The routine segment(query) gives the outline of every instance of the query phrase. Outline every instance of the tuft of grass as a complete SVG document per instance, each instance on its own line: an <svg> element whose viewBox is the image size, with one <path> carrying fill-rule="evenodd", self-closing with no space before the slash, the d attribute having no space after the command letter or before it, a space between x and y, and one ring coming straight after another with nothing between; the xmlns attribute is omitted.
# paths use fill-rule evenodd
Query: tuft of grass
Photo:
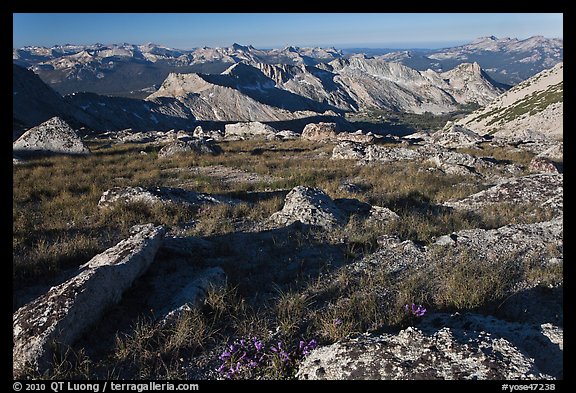
<svg viewBox="0 0 576 393"><path fill-rule="evenodd" d="M433 299L437 306L448 309L463 310L472 310L491 303L506 296L510 291L515 283L519 281L518 269L516 256L504 256L497 260L486 259L479 255L469 252L454 254L445 247L437 248L439 259L433 280L436 282Z"/></svg>
<svg viewBox="0 0 576 393"><path fill-rule="evenodd" d="M497 147L485 142L478 145L473 148L460 148L456 149L456 152L468 154L477 157L491 157L498 161L505 163L512 163L527 168L530 162L535 155L535 153L522 149L516 149L512 150L508 148Z"/></svg>
<svg viewBox="0 0 576 393"><path fill-rule="evenodd" d="M294 292L284 292L278 289L279 293L276 308L276 317L278 326L282 334L286 336L293 336L299 329L300 323L306 313L307 308L309 308L312 303L312 299L308 298L305 294Z"/></svg>
<svg viewBox="0 0 576 393"><path fill-rule="evenodd" d="M351 319L351 313L348 312L346 308L341 305L337 307L333 305L323 311L315 315L315 320L318 326L316 328L322 338L330 342L334 342L346 337L353 333L355 324Z"/></svg>

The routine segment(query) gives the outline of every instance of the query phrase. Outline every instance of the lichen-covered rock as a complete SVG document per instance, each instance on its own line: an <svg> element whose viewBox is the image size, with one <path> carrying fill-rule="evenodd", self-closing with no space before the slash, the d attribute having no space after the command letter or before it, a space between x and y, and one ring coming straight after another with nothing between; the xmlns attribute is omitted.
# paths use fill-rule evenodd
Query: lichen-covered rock
<svg viewBox="0 0 576 393"><path fill-rule="evenodd" d="M65 121L58 117L53 117L45 122L28 130L13 143L13 151L21 154L32 153L65 154L89 154L90 150L83 142L80 137Z"/></svg>
<svg viewBox="0 0 576 393"><path fill-rule="evenodd" d="M389 208L377 206L371 206L368 218L375 221L384 221L386 222L400 219L400 216Z"/></svg>
<svg viewBox="0 0 576 393"><path fill-rule="evenodd" d="M546 331L549 327L535 327L511 323L484 316L468 315L464 317L441 314L437 315L432 314L424 318L429 323L407 328L397 334L367 335L345 340L314 350L302 363L297 374L299 379L341 380L346 379L410 380L427 379L457 380L468 379L509 379L514 380L553 379L562 374L562 347L547 338L554 335ZM557 373L553 375L541 371L537 363ZM556 338L561 333L561 329L552 329ZM548 354L542 354L538 348L544 349ZM550 367L545 361L552 361L554 365ZM527 357L526 350L531 352Z"/></svg>
<svg viewBox="0 0 576 393"><path fill-rule="evenodd" d="M526 203L534 203L538 205L552 209L553 212L560 213L563 209L563 174L533 174L527 176L505 179L492 187L469 196L463 199L445 202L444 205L449 207L474 211L488 205L500 203L511 203L515 204Z"/></svg>
<svg viewBox="0 0 576 393"><path fill-rule="evenodd" d="M540 253L545 256L546 247L562 247L563 243L563 218L560 216L548 221L541 222L530 224L523 224L507 225L499 228L487 230L483 229L472 229L459 231L450 235L445 235L436 239L435 244L440 245L454 244L447 241L446 237L450 237L455 242L457 242L458 250L466 249L474 251L488 259L494 259L501 258L505 255L514 255L521 252L527 255Z"/></svg>
<svg viewBox="0 0 576 393"><path fill-rule="evenodd" d="M448 148L454 148L469 147L484 141L483 137L476 133L459 125L456 125L449 121L444 128L432 134L430 139L432 143Z"/></svg>
<svg viewBox="0 0 576 393"><path fill-rule="evenodd" d="M225 124L225 139L274 139L276 135L277 130L270 126L266 124L259 122L242 122L244 123Z"/></svg>
<svg viewBox="0 0 576 393"><path fill-rule="evenodd" d="M13 157L13 165L21 165L25 163L25 162L22 158L14 156Z"/></svg>
<svg viewBox="0 0 576 393"><path fill-rule="evenodd" d="M328 142L336 139L337 135L336 128L336 123L331 123L321 122L319 123L310 123L305 126L302 132L301 137L302 139L321 142Z"/></svg>
<svg viewBox="0 0 576 393"><path fill-rule="evenodd" d="M332 227L346 224L346 218L342 211L340 210L331 198L320 189L301 186L297 186L290 191L286 196L284 205L281 211L275 213L267 220L271 223L283 226L291 224L298 221L304 224L326 227Z"/></svg>
<svg viewBox="0 0 576 393"><path fill-rule="evenodd" d="M216 141L219 141L223 139L225 134L220 130L203 130L202 126L198 126L193 130L193 135L195 138L199 138L212 139Z"/></svg>
<svg viewBox="0 0 576 393"><path fill-rule="evenodd" d="M176 140L162 147L158 154L158 158L169 158L174 156L183 155L194 153L217 155L222 153L221 147L215 144L213 140L206 139L194 138L195 139L183 140Z"/></svg>
<svg viewBox="0 0 576 393"><path fill-rule="evenodd" d="M366 155L366 150L364 145L356 142L345 141L340 143L333 148L332 155L332 159L342 159L359 160L363 159Z"/></svg>
<svg viewBox="0 0 576 393"><path fill-rule="evenodd" d="M131 130L126 130L117 136L117 138L121 143L140 144L154 142L156 142L158 137L155 132L134 132Z"/></svg>
<svg viewBox="0 0 576 393"><path fill-rule="evenodd" d="M547 158L547 159L558 162L563 162L563 142L557 142L559 143L554 143L549 147L544 150L537 155L539 157Z"/></svg>
<svg viewBox="0 0 576 393"><path fill-rule="evenodd" d="M332 159L349 159L360 160L365 162L376 161L386 162L402 160L412 160L422 158L422 154L416 150L403 147L386 147L375 145L367 145L362 143L346 141L347 142L342 142L335 146L332 153Z"/></svg>
<svg viewBox="0 0 576 393"><path fill-rule="evenodd" d="M346 132L341 132L336 135L336 139L339 141L347 141L361 143L369 144L375 142L375 136L371 133L363 133L361 129L357 131L352 133Z"/></svg>
<svg viewBox="0 0 576 393"><path fill-rule="evenodd" d="M547 173L558 174L559 171L555 163L548 158L541 156L535 156L530 162L528 168L530 172L537 173Z"/></svg>
<svg viewBox="0 0 576 393"><path fill-rule="evenodd" d="M161 244L165 231L164 227L147 224L133 228L133 234L113 247L96 256L80 267L80 271L77 275L65 282L50 289L47 293L17 310L13 316L13 374L17 378L29 368L42 372L49 366L54 348L53 344L69 346L91 325L100 319L106 308L120 300L123 292L131 286L134 280L144 273L152 262Z"/></svg>
<svg viewBox="0 0 576 393"><path fill-rule="evenodd" d="M433 164L438 168L449 174L458 175L477 175L479 170L490 167L494 165L492 162L478 158L468 154L447 150L436 153L426 161Z"/></svg>
<svg viewBox="0 0 576 393"><path fill-rule="evenodd" d="M276 133L276 137L281 139L284 140L293 140L298 139L302 136L301 135L293 131L289 130L283 130Z"/></svg>
<svg viewBox="0 0 576 393"><path fill-rule="evenodd" d="M178 203L190 206L199 206L205 204L211 204L226 203L231 204L235 202L230 199L218 196L213 196L208 194L200 193L178 188L162 187L156 187L147 189L140 187L114 187L103 193L98 203L99 208L108 208L120 203L143 203L147 204L164 203Z"/></svg>

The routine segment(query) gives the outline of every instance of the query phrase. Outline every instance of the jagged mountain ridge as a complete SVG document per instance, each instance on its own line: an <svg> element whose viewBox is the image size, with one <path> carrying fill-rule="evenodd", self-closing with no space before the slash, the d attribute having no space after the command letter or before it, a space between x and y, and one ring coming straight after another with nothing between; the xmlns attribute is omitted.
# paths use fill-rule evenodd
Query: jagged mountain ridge
<svg viewBox="0 0 576 393"><path fill-rule="evenodd" d="M188 107L197 119L202 120L233 121L276 121L296 119L314 116L325 112L319 103L278 88L273 82L254 67L240 63L232 66L225 73L218 75L194 74L170 74L158 91L150 95L146 100L153 100L165 97L175 98ZM333 112L326 115L337 115Z"/></svg>
<svg viewBox="0 0 576 393"><path fill-rule="evenodd" d="M13 49L13 62L33 70L50 86L62 95L83 91L109 95L116 95L143 98L156 90L170 72L219 74L233 64L243 62L254 65L261 64L280 64L300 66L317 66L334 60L358 56L368 58L360 49L353 53L332 48L303 48L290 46L280 49L257 49L250 45L234 44L230 47L218 48L203 47L187 50L174 49L150 43L142 45L125 44L59 45L49 48L32 46ZM466 45L438 50L413 50L392 52L376 57L388 61L398 62L420 71L432 69L438 72L447 72L460 64L476 62L497 82L513 85L563 60L563 41L559 39L549 39L542 37L534 37L524 40L506 38L484 37Z"/></svg>
<svg viewBox="0 0 576 393"><path fill-rule="evenodd" d="M438 74L430 70L422 73L400 64L390 63L377 59L349 59L339 59L316 67L260 64L254 66L243 62L233 65L220 75L194 74L170 74L159 89L147 98L169 97L178 99L187 105L196 118L204 120L242 120L261 121L280 120L292 118L286 111L292 114L303 111L340 113L375 107L397 111L417 113L443 113L457 110L459 105L474 102L485 105L504 91L490 83L477 64L462 65L444 74Z"/></svg>
<svg viewBox="0 0 576 393"><path fill-rule="evenodd" d="M563 40L556 38L547 38L540 36L535 36L522 40L515 38L498 38L494 36L478 38L469 44L436 50L411 50L397 51L384 54L377 57L387 61L398 62L421 71L429 68L439 72L448 70L463 62L471 63L476 62L497 82L510 85L514 85L544 70L552 67L563 60Z"/></svg>
<svg viewBox="0 0 576 393"><path fill-rule="evenodd" d="M462 64L450 71L439 74L431 70L421 72L400 64L387 62L380 59L361 58L356 57L350 59L338 60L328 63L329 67L338 74L337 79L358 102L360 107L374 107L390 109L396 111L418 113L429 112L437 114L456 110L459 105L474 102L484 106L503 91L500 87L494 86L482 71L478 64Z"/></svg>
<svg viewBox="0 0 576 393"><path fill-rule="evenodd" d="M563 140L563 63L559 63L550 69L543 71L521 83L504 93L485 107L478 110L458 121L459 124L480 134L492 134L496 136L503 136L521 139L531 139L535 137Z"/></svg>
<svg viewBox="0 0 576 393"><path fill-rule="evenodd" d="M64 45L48 48L31 46L13 50L13 63L30 68L57 91L62 94L84 91L112 95L134 96L142 98L149 94L172 72L188 73L192 72L205 73L220 73L231 65L242 61L250 63L279 63L296 65L300 64L313 65L342 56L341 52L333 48L324 49L318 48L300 48L290 47L268 50L235 44L230 47L220 48L203 47L190 50L178 50L155 44L136 45L124 43L108 45L99 44L83 46L79 45Z"/></svg>
<svg viewBox="0 0 576 393"><path fill-rule="evenodd" d="M333 48L303 48L290 46L280 49L257 49L250 45L245 46L235 43L229 47L202 47L189 50L174 49L151 43L140 45L124 43L107 45L100 44L88 45L57 45L50 48L31 46L13 49L13 61L30 66L35 65L41 68L52 67L56 69L68 68L72 64L80 64L96 60L96 59L107 60L111 58L131 58L135 60L154 62L165 60L179 66L218 61L223 62L235 62L245 61L250 62L292 64L316 64L321 61L332 60L343 56L342 52Z"/></svg>

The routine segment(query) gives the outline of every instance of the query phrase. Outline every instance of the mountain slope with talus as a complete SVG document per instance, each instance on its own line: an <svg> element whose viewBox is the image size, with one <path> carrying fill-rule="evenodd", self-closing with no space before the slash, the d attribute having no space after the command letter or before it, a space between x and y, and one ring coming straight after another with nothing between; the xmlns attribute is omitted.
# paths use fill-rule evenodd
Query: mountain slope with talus
<svg viewBox="0 0 576 393"><path fill-rule="evenodd" d="M137 130L171 129L176 127L183 128L192 128L194 124L194 118L187 107L177 100L168 98L162 98L147 101L120 97L111 97L99 95L92 93L78 93L63 97L48 86L34 73L19 66L13 65L13 140L17 139L26 129L38 125L55 116L60 117L75 128L87 127L92 130L102 131L106 130L110 131L131 128Z"/></svg>
<svg viewBox="0 0 576 393"><path fill-rule="evenodd" d="M362 58L357 57L345 60L336 60L328 63L327 67L338 75L336 80L356 101L360 107L372 107L383 108L402 112L419 113L430 112L436 114L457 110L459 105L474 103L482 105L487 103L504 91L490 82L482 72L478 64L463 64L453 70L440 74L430 70L422 72L400 64L387 62L380 59Z"/></svg>
<svg viewBox="0 0 576 393"><path fill-rule="evenodd" d="M492 134L496 136L504 136L522 139L529 133L530 137L551 138L559 140L563 140L563 63L559 63L553 67L540 73L517 85L500 96L484 108L478 110L458 121L459 124L480 134Z"/></svg>
<svg viewBox="0 0 576 393"><path fill-rule="evenodd" d="M170 97L178 100L188 107L197 119L211 121L274 121L289 120L313 116L324 112L320 103L311 100L282 89L278 89L273 82L256 69L250 66L241 63L233 66L221 75L189 74L170 74L163 83L158 91L148 96L146 100L153 100L163 97Z"/></svg>
<svg viewBox="0 0 576 393"><path fill-rule="evenodd" d="M400 64L390 63L375 59L354 58L347 60L341 59L317 66L298 66L259 64L253 65L242 62L233 65L221 74L170 74L159 89L147 98L170 97L178 99L186 104L198 120L249 120L264 121L300 118L303 111L307 115L314 114L351 112L374 107L396 111L416 113L430 112L435 114L450 112L458 109L460 105L471 103L486 104L500 94L503 90L495 86L486 78L477 64L462 65L444 74L438 74L433 71L420 72Z"/></svg>

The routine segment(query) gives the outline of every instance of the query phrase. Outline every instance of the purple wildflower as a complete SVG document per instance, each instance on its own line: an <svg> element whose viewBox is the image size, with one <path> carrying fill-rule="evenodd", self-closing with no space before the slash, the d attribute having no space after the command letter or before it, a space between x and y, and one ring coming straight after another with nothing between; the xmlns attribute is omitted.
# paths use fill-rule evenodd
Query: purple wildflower
<svg viewBox="0 0 576 393"><path fill-rule="evenodd" d="M418 317L422 317L426 314L427 310L421 305L416 306L413 302L411 306L411 308L407 303L405 306L405 310L407 314L413 316Z"/></svg>
<svg viewBox="0 0 576 393"><path fill-rule="evenodd" d="M415 306L413 303L412 308L412 312L415 316L420 317L424 316L427 310L420 305L415 308Z"/></svg>
<svg viewBox="0 0 576 393"><path fill-rule="evenodd" d="M258 352L261 351L264 346L263 343L255 338L254 338L253 342L254 346Z"/></svg>
<svg viewBox="0 0 576 393"><path fill-rule="evenodd" d="M335 326L339 326L340 325L343 323L342 319L338 318L336 318L333 323Z"/></svg>
<svg viewBox="0 0 576 393"><path fill-rule="evenodd" d="M266 348L263 342L255 337L248 339L239 339L227 346L219 357L222 362L217 369L221 376L227 379L238 379L257 376L263 373L273 372L276 375L281 378L292 375L299 361L309 354L313 349L317 347L317 342L313 339L309 341L299 340L295 346L285 342L279 341Z"/></svg>
<svg viewBox="0 0 576 393"><path fill-rule="evenodd" d="M301 352L305 356L309 355L310 352L317 347L317 341L313 339L311 340L310 340L308 344L304 346L304 347Z"/></svg>
<svg viewBox="0 0 576 393"><path fill-rule="evenodd" d="M282 361L286 363L289 362L290 358L288 353L286 351L282 350L280 353L280 357Z"/></svg>
<svg viewBox="0 0 576 393"><path fill-rule="evenodd" d="M277 346L273 346L272 344L271 348L272 352L278 353L278 352L282 351L282 344L283 343L279 342L278 341Z"/></svg>
<svg viewBox="0 0 576 393"><path fill-rule="evenodd" d="M225 360L231 357L231 353L229 351L225 351L220 355L219 359L221 360Z"/></svg>

